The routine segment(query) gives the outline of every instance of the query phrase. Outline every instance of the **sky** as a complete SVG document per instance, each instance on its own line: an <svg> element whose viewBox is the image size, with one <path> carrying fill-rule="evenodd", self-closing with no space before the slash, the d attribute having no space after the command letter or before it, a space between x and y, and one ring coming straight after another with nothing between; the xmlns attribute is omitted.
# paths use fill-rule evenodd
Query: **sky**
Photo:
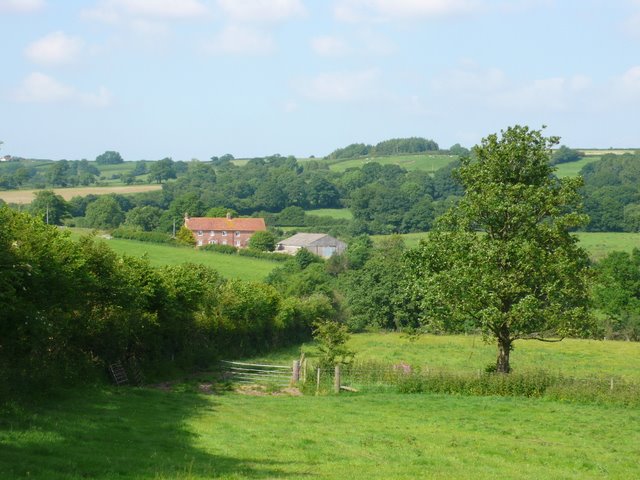
<svg viewBox="0 0 640 480"><path fill-rule="evenodd" d="M470 148L487 135L516 124L539 128L573 148L640 148L640 0L12 0L0 0L0 128L1 154L35 158L91 160L108 149L119 151L125 160L155 159L204 160L230 152L237 158L272 155L322 156L351 143L374 143L391 138L418 136L435 140L443 149L458 143Z"/></svg>

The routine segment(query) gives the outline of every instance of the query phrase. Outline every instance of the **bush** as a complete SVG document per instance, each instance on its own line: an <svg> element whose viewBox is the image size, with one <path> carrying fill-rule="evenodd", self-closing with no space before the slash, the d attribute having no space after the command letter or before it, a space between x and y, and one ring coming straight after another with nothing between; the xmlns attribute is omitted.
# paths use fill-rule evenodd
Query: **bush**
<svg viewBox="0 0 640 480"><path fill-rule="evenodd" d="M238 250L237 248L231 245L211 244L200 247L201 250L207 251L211 251L219 253L228 254L236 254Z"/></svg>

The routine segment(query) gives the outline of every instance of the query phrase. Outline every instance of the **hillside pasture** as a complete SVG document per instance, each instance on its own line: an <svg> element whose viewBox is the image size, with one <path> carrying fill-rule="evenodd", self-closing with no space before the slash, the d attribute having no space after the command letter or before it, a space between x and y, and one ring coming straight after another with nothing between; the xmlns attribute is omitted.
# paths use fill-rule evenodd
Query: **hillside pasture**
<svg viewBox="0 0 640 480"><path fill-rule="evenodd" d="M234 278L257 281L263 280L278 264L272 261L249 257L225 254L200 250L193 248L143 242L113 238L105 241L116 253L139 257L146 256L153 266L176 265L184 263L198 263L216 269L224 278Z"/></svg>
<svg viewBox="0 0 640 480"><path fill-rule="evenodd" d="M331 161L330 169L337 172L343 172L350 168L360 168L367 163L374 162L378 163L382 165L393 164L400 166L408 171L419 170L427 171L432 174L437 170L457 159L458 157L454 155L438 154L417 154L415 155L401 155L378 157L367 157L354 159L338 160Z"/></svg>
<svg viewBox="0 0 640 480"><path fill-rule="evenodd" d="M356 352L357 361L391 364L405 363L435 371L465 374L476 373L495 363L497 350L493 342L485 343L480 336L468 335L423 335L413 338L401 333L387 332L383 333L361 333L352 335L347 347ZM640 384L640 343L576 339L565 339L560 342L549 343L531 340L520 340L515 342L515 348L511 355L511 363L515 373L543 371L575 378L614 377ZM290 348L247 360L261 362L283 363L299 356L301 350L312 358L316 352L315 343L308 343L296 348Z"/></svg>
<svg viewBox="0 0 640 480"><path fill-rule="evenodd" d="M139 389L126 388L88 389L67 392L40 405L0 409L0 477L42 480L116 479L165 479L194 480L214 478L231 480L280 478L351 479L493 479L497 478L626 479L639 477L640 413L623 406L563 403L522 398L511 398L389 394L325 396L285 396L196 393L210 380L203 374L194 381Z"/></svg>
<svg viewBox="0 0 640 480"><path fill-rule="evenodd" d="M57 194L61 196L66 200L70 200L73 196L85 196L90 194L101 195L113 193L125 195L127 194L152 191L161 189L161 185L154 184L150 185L138 185L124 186L126 185L99 187L95 186L62 188L57 188L51 189ZM0 198L7 203L22 204L28 204L32 202L35 194L38 190L8 190L6 191L0 191Z"/></svg>

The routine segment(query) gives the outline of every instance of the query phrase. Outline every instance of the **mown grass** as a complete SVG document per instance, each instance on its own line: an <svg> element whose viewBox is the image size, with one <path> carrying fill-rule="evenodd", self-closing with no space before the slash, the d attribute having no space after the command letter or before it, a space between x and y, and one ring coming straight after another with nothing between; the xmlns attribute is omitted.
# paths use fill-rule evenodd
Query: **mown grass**
<svg viewBox="0 0 640 480"><path fill-rule="evenodd" d="M343 172L349 168L360 168L367 163L374 162L380 163L381 165L394 164L398 165L409 171L418 170L428 171L432 173L458 158L454 155L434 154L417 154L415 155L400 155L380 157L368 157L338 161L331 161L330 169L337 172Z"/></svg>
<svg viewBox="0 0 640 480"><path fill-rule="evenodd" d="M575 235L579 238L581 246L586 249L592 259L597 260L602 258L612 251L626 251L630 252L633 248L640 248L640 233L614 232L576 232ZM427 239L428 232L416 232L418 233L401 234L406 246L411 248L417 246L422 239ZM384 235L373 235L372 238L375 242L388 237Z"/></svg>
<svg viewBox="0 0 640 480"><path fill-rule="evenodd" d="M578 176L585 165L601 160L599 156L586 156L581 159L577 161L566 163L556 165L556 169L555 174L558 178L571 177Z"/></svg>
<svg viewBox="0 0 640 480"><path fill-rule="evenodd" d="M639 477L640 411L619 406L565 403L536 399L393 394L289 397L275 396L209 395L150 389L82 389L37 406L6 408L0 412L0 478L24 478L54 480L99 479L270 479L275 478L360 479L492 479L496 478L627 479Z"/></svg>
<svg viewBox="0 0 640 480"><path fill-rule="evenodd" d="M117 253L140 257L145 255L153 266L176 265L189 262L202 264L215 269L225 278L234 278L259 281L264 279L278 264L268 260L204 251L188 247L181 247L114 238L109 240L103 240Z"/></svg>

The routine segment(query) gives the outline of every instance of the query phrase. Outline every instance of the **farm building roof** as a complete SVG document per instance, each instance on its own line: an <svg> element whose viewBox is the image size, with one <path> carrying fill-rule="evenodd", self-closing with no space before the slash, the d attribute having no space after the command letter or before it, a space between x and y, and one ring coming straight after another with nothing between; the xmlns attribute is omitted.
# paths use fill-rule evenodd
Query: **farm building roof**
<svg viewBox="0 0 640 480"><path fill-rule="evenodd" d="M334 243L340 241L326 234L320 233L299 233L290 237L279 242L280 245L287 246L296 246L305 247L313 245L320 241L324 241L321 243Z"/></svg>

